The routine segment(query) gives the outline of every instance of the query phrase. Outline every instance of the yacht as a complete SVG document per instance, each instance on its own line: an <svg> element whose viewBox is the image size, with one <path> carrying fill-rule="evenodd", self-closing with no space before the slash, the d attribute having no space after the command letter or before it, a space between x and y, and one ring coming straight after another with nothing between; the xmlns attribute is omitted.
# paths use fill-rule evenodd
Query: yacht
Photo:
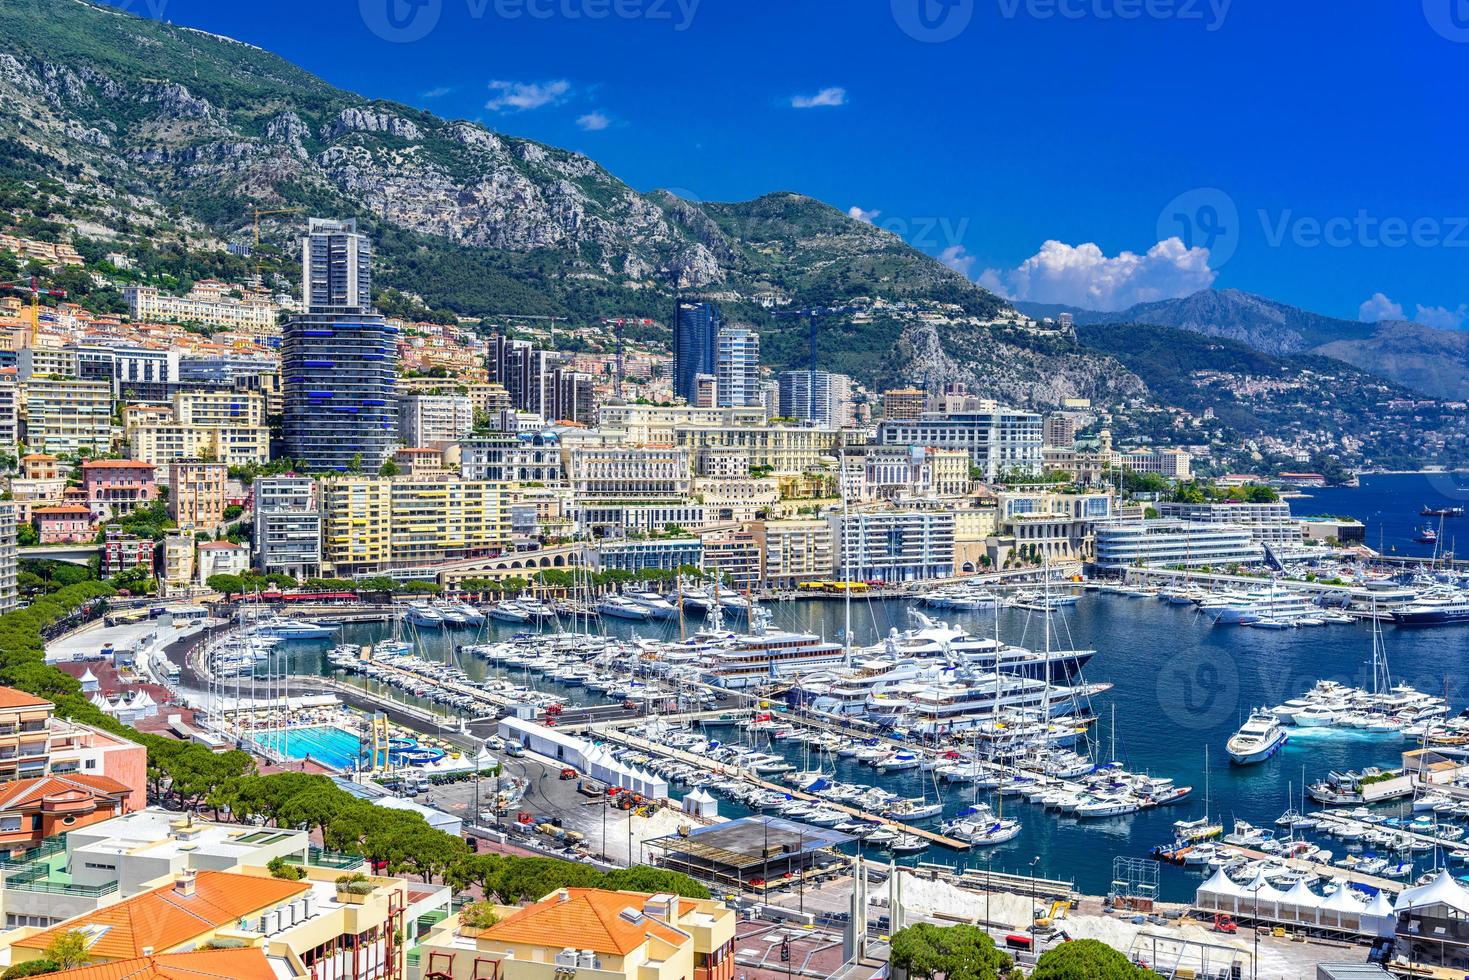
<svg viewBox="0 0 1469 980"><path fill-rule="evenodd" d="M1262 762L1274 755L1288 740L1288 736L1280 725L1274 714L1264 710L1254 712L1246 723L1228 740L1227 749L1233 764L1246 765Z"/></svg>
<svg viewBox="0 0 1469 980"><path fill-rule="evenodd" d="M404 620L416 626L435 628L445 626L445 619L443 613L433 604L426 602L411 602L407 606L403 616Z"/></svg>
<svg viewBox="0 0 1469 980"><path fill-rule="evenodd" d="M1460 593L1448 595L1426 595L1410 603L1390 610L1394 623L1399 626L1430 626L1469 623L1469 595Z"/></svg>
<svg viewBox="0 0 1469 980"><path fill-rule="evenodd" d="M256 626L254 632L259 635L289 640L310 639L319 639L331 637L337 632L338 627L306 620L295 620L278 617L263 622Z"/></svg>
<svg viewBox="0 0 1469 980"><path fill-rule="evenodd" d="M841 644L824 640L815 634L790 632L769 629L769 612L755 605L751 610L752 631L747 634L701 635L681 647L698 652L706 682L727 688L741 688L767 684L782 678L836 667L844 663L847 653Z"/></svg>
<svg viewBox="0 0 1469 980"><path fill-rule="evenodd" d="M942 825L941 830L944 835L967 843L973 846L990 846L1004 843L1018 836L1022 828L1020 822L996 817L986 806L978 806L968 815L962 815Z"/></svg>
<svg viewBox="0 0 1469 980"><path fill-rule="evenodd" d="M647 608L629 597L613 595L603 599L596 607L599 614L603 616L636 621L645 621L651 618L651 614Z"/></svg>
<svg viewBox="0 0 1469 980"><path fill-rule="evenodd" d="M664 620L675 620L679 618L679 608L657 593L653 592L639 592L628 595L633 602L645 609L648 613L649 618Z"/></svg>
<svg viewBox="0 0 1469 980"><path fill-rule="evenodd" d="M501 622L516 624L524 624L530 621L530 615L517 601L507 600L496 603L489 607L488 614L491 619Z"/></svg>
<svg viewBox="0 0 1469 980"><path fill-rule="evenodd" d="M1261 623L1270 628L1286 625L1297 619L1308 617L1318 610L1305 597L1297 593L1268 591L1251 593L1217 602L1207 602L1201 605L1201 609L1214 615L1216 625L1252 624Z"/></svg>

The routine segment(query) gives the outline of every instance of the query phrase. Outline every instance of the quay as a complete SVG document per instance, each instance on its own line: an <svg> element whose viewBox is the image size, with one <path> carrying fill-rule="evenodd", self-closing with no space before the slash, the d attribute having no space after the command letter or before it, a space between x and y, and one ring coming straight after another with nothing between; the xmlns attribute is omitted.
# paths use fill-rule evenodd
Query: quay
<svg viewBox="0 0 1469 980"><path fill-rule="evenodd" d="M755 773L738 766L725 766L704 757L666 746L611 728L598 729L600 736L628 747L692 765L712 773L740 780L756 787L810 802L815 802L858 819L915 836L955 851L967 851L971 845L967 842L862 810L763 779Z"/></svg>
<svg viewBox="0 0 1469 980"><path fill-rule="evenodd" d="M1448 852L1452 852L1469 848L1469 840L1452 840L1418 832L1403 826L1395 826L1380 823L1376 824L1365 822L1349 816L1328 811L1322 811L1313 815L1320 820L1323 829L1329 826L1349 827L1366 831L1383 831L1416 842L1425 843Z"/></svg>

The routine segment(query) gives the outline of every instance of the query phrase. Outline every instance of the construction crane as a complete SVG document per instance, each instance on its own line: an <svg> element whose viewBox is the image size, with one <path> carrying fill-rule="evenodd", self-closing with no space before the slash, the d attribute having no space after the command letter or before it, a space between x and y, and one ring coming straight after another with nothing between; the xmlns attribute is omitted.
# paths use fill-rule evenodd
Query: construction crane
<svg viewBox="0 0 1469 980"><path fill-rule="evenodd" d="M33 276L27 281L0 283L0 288L24 294L28 293L31 297L30 310L30 345L33 349L38 344L39 330L39 303L41 294L65 300L67 294L65 290L51 289L39 289L37 281L37 277Z"/></svg>
<svg viewBox="0 0 1469 980"><path fill-rule="evenodd" d="M259 287L264 288L260 255L261 237L260 229L261 225L260 220L262 216L267 215L289 214L300 213L303 209L299 207L262 209L257 207L252 209L254 238L253 247L253 255L255 259L256 282Z"/></svg>

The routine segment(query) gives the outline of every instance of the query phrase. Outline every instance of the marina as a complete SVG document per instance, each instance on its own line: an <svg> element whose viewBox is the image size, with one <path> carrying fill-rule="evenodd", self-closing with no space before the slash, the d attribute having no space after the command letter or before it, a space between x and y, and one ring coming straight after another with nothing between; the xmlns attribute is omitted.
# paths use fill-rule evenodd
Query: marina
<svg viewBox="0 0 1469 980"><path fill-rule="evenodd" d="M855 600L852 607L854 659L878 676L885 647L942 649L945 643L925 630L942 630L951 652L961 631L978 663L970 669L992 682L997 648L1005 684L1022 676L1059 690L1068 678L1098 688L1075 710L1047 719L1033 714L1030 729L1089 753L1092 761L1181 787L1203 787L1204 748L1212 758L1211 814L1268 826L1279 814L1291 783L1298 788L1303 764L1314 779L1331 771L1396 766L1411 741L1403 733L1334 728L1296 729L1274 757L1255 766L1230 767L1224 745L1257 705L1281 705L1325 680L1361 689L1371 687L1371 634L1367 627L1274 631L1218 629L1192 605L1080 591L1075 604L1053 612L1052 659L1046 662L1043 613L1003 603L975 610L925 608L926 625L912 616L913 604L902 600ZM682 645L677 621L604 619L591 624L595 639L578 638L568 623L487 621L475 627L345 623L329 641L283 640L281 647L295 674L322 674L400 702L471 716L530 702L534 714L553 706L573 714L590 705L628 706L635 715L655 705L738 713L752 704L740 686L722 688L676 666L705 662L698 631L708 622L689 615ZM1013 790L1000 797L984 764L968 761L961 741L957 758L898 760L880 770L838 747L823 762L803 740L730 729L700 733L774 757L756 777L790 794L807 792L783 780L785 772L821 772L844 785L883 789L899 800L942 800L937 816L909 823L929 833L960 832L968 809L982 831L1002 819L1020 825L1006 841L958 850L934 844L962 866L1021 871L1021 854L1040 855L1037 873L1076 880L1082 890L1104 892L1110 884L1112 855L1145 853L1149 845L1173 838L1175 822L1200 816L1200 791L1163 807L1135 807L1124 801L1094 804L1085 815L1062 810ZM768 704L777 723L793 707L857 737L877 738L881 726L828 709L858 694L835 683L831 664L813 663L774 684L786 695ZM1453 631L1401 630L1389 624L1383 630L1397 682L1439 692L1454 662ZM766 603L774 632L803 637L795 646L816 662L843 651L844 608L839 602ZM390 662L378 665L401 684L344 668L341 651L395 640L406 645L393 655L420 657L420 669L459 671L462 677L428 678ZM1161 897L1187 901L1201 878L1188 869L1163 875ZM649 672L606 684L600 666L637 661ZM555 656L557 645L580 648L591 641L601 650L585 658ZM441 680L466 703L458 707L429 698ZM721 800L721 812L731 816L758 811L731 795ZM905 864L925 857L917 850L893 855ZM1001 733L981 728L971 734L980 743ZM852 818L825 800L803 800ZM1002 653L1011 648L1027 650L1035 659ZM739 634L750 627L737 621L726 631ZM675 797L692 788L673 782ZM866 689L862 702L886 692ZM998 621L1001 644L991 642ZM862 811L887 820L877 808Z"/></svg>

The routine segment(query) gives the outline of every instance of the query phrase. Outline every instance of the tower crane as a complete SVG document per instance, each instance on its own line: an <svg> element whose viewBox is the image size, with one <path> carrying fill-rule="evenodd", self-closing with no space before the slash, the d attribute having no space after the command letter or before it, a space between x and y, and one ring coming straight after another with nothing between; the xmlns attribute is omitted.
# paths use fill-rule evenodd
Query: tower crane
<svg viewBox="0 0 1469 980"><path fill-rule="evenodd" d="M38 287L37 277L33 276L27 281L8 282L0 283L0 289L30 295L31 299L29 314L30 326L29 345L34 348L38 342L39 330L39 314L40 296L44 295L64 299L68 296L65 290L53 289L42 289Z"/></svg>

